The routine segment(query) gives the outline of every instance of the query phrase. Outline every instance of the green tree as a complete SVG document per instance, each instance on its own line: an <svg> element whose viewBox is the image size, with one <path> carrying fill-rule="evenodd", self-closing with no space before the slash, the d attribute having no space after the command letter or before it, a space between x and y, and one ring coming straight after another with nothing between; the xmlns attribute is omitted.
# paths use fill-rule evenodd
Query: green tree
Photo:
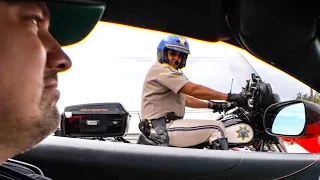
<svg viewBox="0 0 320 180"><path fill-rule="evenodd" d="M320 94L314 90L310 88L310 94L308 93L302 94L301 92L297 93L297 94L295 98L295 99L299 100L303 100L310 101L315 103L320 104Z"/></svg>

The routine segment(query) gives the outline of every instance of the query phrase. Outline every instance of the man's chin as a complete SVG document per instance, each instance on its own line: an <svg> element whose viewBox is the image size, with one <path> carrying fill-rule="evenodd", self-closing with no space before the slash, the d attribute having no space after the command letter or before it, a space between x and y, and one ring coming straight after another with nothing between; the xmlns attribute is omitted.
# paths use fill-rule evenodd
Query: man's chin
<svg viewBox="0 0 320 180"><path fill-rule="evenodd" d="M57 100L55 101L59 100L60 96L60 91L58 89L54 88L47 88L49 89L45 89L43 93L46 97L52 97L49 99L55 100Z"/></svg>
<svg viewBox="0 0 320 180"><path fill-rule="evenodd" d="M56 97L53 98L49 100L52 102L47 102L46 105L42 104L42 118L40 119L43 132L42 135L45 136L54 132L58 127L60 120L60 115L57 106L57 101L59 101L55 99Z"/></svg>
<svg viewBox="0 0 320 180"><path fill-rule="evenodd" d="M44 112L47 114L42 115L40 118L36 116L33 116L33 118L24 122L30 122L24 126L26 128L21 129L21 132L11 137L12 142L11 146L12 148L17 150L16 153L19 153L28 151L38 144L40 143L56 130L59 124L60 118L58 111L54 109L56 108L49 108L51 109Z"/></svg>

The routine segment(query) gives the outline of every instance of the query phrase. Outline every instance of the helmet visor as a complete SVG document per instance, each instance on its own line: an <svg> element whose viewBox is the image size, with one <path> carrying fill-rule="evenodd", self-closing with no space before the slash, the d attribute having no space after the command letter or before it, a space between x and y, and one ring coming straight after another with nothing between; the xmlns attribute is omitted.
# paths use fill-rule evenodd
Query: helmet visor
<svg viewBox="0 0 320 180"><path fill-rule="evenodd" d="M186 54L190 54L190 51L186 48L181 46L169 44L165 44L165 47L168 49L181 52Z"/></svg>

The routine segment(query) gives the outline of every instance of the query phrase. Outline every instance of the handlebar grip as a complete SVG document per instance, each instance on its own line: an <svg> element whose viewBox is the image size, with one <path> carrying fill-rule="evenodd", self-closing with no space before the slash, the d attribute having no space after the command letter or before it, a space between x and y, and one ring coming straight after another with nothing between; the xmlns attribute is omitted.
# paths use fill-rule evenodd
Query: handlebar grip
<svg viewBox="0 0 320 180"><path fill-rule="evenodd" d="M223 107L224 110L227 110L237 107L237 102L229 102L225 103L225 105Z"/></svg>
<svg viewBox="0 0 320 180"><path fill-rule="evenodd" d="M235 108L238 104L237 102L232 102L232 104Z"/></svg>

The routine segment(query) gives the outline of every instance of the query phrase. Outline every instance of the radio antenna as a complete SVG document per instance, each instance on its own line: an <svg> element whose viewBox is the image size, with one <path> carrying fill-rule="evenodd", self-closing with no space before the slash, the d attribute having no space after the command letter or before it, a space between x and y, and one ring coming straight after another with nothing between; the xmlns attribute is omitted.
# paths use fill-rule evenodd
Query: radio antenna
<svg viewBox="0 0 320 180"><path fill-rule="evenodd" d="M232 79L230 91L230 95L232 93L233 81L233 77Z"/></svg>

